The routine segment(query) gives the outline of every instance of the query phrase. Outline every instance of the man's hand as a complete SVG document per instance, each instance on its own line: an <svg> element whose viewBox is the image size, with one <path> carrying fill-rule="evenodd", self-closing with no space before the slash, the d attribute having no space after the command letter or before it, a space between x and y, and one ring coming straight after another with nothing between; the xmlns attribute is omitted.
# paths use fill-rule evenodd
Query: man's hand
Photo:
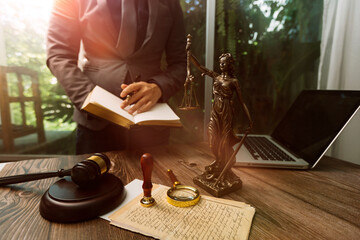
<svg viewBox="0 0 360 240"><path fill-rule="evenodd" d="M124 98L130 95L131 97L121 103L120 108L124 108L131 104L135 103L128 111L131 115L136 111L139 113L147 111L153 107L158 101L162 95L161 90L158 85L154 83L140 82L136 82L129 85L124 84L120 85L123 90L120 95L120 97Z"/></svg>

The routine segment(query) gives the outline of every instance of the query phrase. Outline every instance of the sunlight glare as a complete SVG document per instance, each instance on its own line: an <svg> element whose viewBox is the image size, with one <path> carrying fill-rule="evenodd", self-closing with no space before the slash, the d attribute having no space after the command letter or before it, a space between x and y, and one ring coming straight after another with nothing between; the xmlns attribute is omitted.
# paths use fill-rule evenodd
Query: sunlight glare
<svg viewBox="0 0 360 240"><path fill-rule="evenodd" d="M40 32L45 31L47 27L47 23L49 18L51 9L53 2L52 0L36 0L32 1L26 0L0 0L0 18L1 24L11 24L19 29L23 29L30 26Z"/></svg>

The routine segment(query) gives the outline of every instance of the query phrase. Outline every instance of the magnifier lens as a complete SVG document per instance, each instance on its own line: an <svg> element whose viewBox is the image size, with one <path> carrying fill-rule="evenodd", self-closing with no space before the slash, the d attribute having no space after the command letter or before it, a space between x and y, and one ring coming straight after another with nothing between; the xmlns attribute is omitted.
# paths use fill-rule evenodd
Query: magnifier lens
<svg viewBox="0 0 360 240"><path fill-rule="evenodd" d="M168 193L169 197L170 197L175 200L180 201L188 201L193 200L198 197L198 193L197 193L192 190L184 188L180 188L178 189L174 189Z"/></svg>

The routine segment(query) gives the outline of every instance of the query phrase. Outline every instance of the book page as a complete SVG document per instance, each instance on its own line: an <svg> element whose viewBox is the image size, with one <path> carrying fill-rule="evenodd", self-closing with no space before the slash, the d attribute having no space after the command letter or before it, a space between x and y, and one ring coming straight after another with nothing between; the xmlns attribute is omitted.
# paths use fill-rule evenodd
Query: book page
<svg viewBox="0 0 360 240"><path fill-rule="evenodd" d="M123 109L119 106L123 101L122 99L103 89L97 86L93 89L92 93L91 102L98 105L126 118L133 122L135 122L134 117L125 110L127 109Z"/></svg>
<svg viewBox="0 0 360 240"><path fill-rule="evenodd" d="M161 239L247 239L249 235L252 220L255 213L255 209L247 204L240 202L205 196L202 196L198 204L191 207L181 208L170 205L166 199L166 193L169 188L161 185L154 186L153 195L157 203L154 206L146 208L141 206L139 201L142 197L142 194L109 217L111 220L111 224L120 227L149 236Z"/></svg>
<svg viewBox="0 0 360 240"><path fill-rule="evenodd" d="M158 103L149 110L145 112L134 115L135 124L136 123L138 123L146 121L177 121L180 119L179 118L168 105L169 104L163 103Z"/></svg>

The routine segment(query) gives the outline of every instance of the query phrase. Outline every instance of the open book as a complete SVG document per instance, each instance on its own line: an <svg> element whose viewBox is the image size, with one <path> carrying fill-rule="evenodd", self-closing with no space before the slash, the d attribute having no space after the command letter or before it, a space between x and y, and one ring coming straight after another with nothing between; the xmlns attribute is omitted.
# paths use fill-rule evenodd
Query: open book
<svg viewBox="0 0 360 240"><path fill-rule="evenodd" d="M159 125L177 127L181 127L182 125L180 119L166 103L158 103L149 110L149 111L132 115L127 112L126 109L122 109L120 106L123 100L102 88L97 85L89 94L86 99L81 109L86 111L94 115L102 118L127 128L130 128L130 126L135 124L142 125Z"/></svg>

